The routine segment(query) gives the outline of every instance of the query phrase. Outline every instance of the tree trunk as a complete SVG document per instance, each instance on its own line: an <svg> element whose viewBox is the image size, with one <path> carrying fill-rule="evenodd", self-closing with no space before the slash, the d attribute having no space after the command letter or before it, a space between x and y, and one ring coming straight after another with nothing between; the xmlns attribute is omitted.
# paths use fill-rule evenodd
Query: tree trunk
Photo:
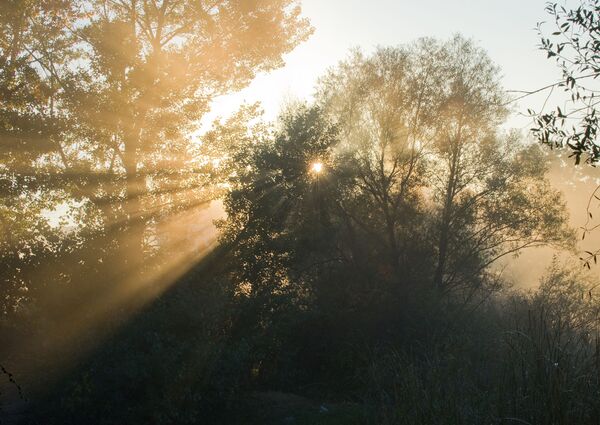
<svg viewBox="0 0 600 425"><path fill-rule="evenodd" d="M456 190L460 153L459 141L452 149L451 153L449 174L444 199L444 204L442 213L438 243L438 258L437 265L434 276L434 284L439 290L443 290L444 284L444 275L446 271L446 266L448 255L453 207Z"/></svg>
<svg viewBox="0 0 600 425"><path fill-rule="evenodd" d="M126 176L126 196L123 207L126 215L126 223L125 230L121 238L121 247L123 254L123 260L129 273L133 273L139 271L143 265L144 255L144 240L145 220L142 202L142 198L145 192L145 180L139 175L137 150L138 142L137 137L133 137L125 143L124 157Z"/></svg>

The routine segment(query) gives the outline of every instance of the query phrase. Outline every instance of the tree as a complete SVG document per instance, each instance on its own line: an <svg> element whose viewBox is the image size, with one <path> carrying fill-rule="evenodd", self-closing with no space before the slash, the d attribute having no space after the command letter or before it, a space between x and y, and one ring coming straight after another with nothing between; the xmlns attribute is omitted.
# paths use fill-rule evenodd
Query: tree
<svg viewBox="0 0 600 425"><path fill-rule="evenodd" d="M341 208L358 232L366 232L375 243L373 250L388 260L395 280L412 268L434 268L432 281L440 288L475 285L491 264L506 255L540 243L561 243L571 236L560 215L565 206L552 200L559 195L551 190L544 178L544 164L535 165L526 158L525 149L514 136L507 138L498 134L498 125L504 120L506 112L497 69L483 50L458 35L445 43L426 38L408 47L378 49L370 58L356 52L321 80L320 98L325 110L339 126L342 136L339 149L353 158L356 175L354 189L341 201ZM432 264L415 257L417 240L422 240L425 257L427 241L432 241L436 259ZM415 269L408 276L419 274Z"/></svg>
<svg viewBox="0 0 600 425"><path fill-rule="evenodd" d="M437 262L434 280L437 287L447 289L455 287L477 287L480 282L494 280L481 278L491 264L506 255L518 253L521 249L542 244L556 244L566 246L571 239L570 232L561 216L565 208L564 202L555 202L561 195L551 189L545 177L546 167L535 151L524 146L515 135L506 136L499 134L498 127L506 117L503 92L499 82L498 69L483 50L461 36L435 46L443 59L438 67L440 85L437 90L440 101L436 110L436 126L432 142L429 146L431 157L431 184L436 211Z"/></svg>
<svg viewBox="0 0 600 425"><path fill-rule="evenodd" d="M89 255L83 261L102 265L106 272L99 280L134 280L146 266L144 259L159 250L170 248L157 245L162 224L171 221L177 213L197 211L212 199L215 170L211 161L212 147L194 142L193 132L215 96L237 90L249 83L257 72L267 71L282 65L282 56L308 37L312 30L295 0L280 0L246 3L223 1L116 1L50 0L40 1L14 0L1 5L0 85L3 91L2 104L2 186L9 211L28 198L30 207L20 210L20 217L7 217L3 226L4 232L17 218L24 227L34 223L43 211L50 213L58 208L68 208L77 213L70 216L79 228L79 246L85 246ZM11 247L14 256L31 255L15 247Z"/></svg>
<svg viewBox="0 0 600 425"><path fill-rule="evenodd" d="M343 328L353 323L343 318L353 300L359 299L362 292L353 290L359 280L343 243L344 238L335 206L343 191L342 165L333 150L338 141L338 132L318 107L298 105L282 115L277 129L271 134L255 135L253 144L241 145L232 155L232 164L235 168L231 181L231 189L223 201L228 216L221 223L223 245L230 247L229 278L235 288L239 316L233 325L233 334L238 335L250 345L247 362L257 370L256 380L278 380L290 361L297 362L293 372L281 381L280 386L303 382L318 371L340 366L318 361L327 348L325 340L316 338L319 333L337 341L343 335L332 330L331 326Z"/></svg>
<svg viewBox="0 0 600 425"><path fill-rule="evenodd" d="M213 97L242 88L260 71L267 71L282 65L282 57L311 33L310 25L300 14L300 6L292 0L245 3L223 1L207 2L185 1L47 1L43 2L20 2L3 5L8 45L4 48L3 75L7 78L18 64L29 76L28 89L34 89L33 81L39 81L41 98L29 110L43 116L48 125L37 133L50 143L41 157L48 165L56 190L67 190L70 198L101 211L101 231L119 236L128 269L140 268L147 245L149 225L175 212L200 204L207 190L206 165L198 162L191 135L197 122L208 109ZM11 83L19 96L27 91L16 83ZM15 138L18 128L11 125L9 137ZM37 169L31 172L35 180L41 177ZM12 123L24 116L12 116Z"/></svg>
<svg viewBox="0 0 600 425"><path fill-rule="evenodd" d="M49 355L53 349L83 351L98 340L97 330L109 328L179 277L178 262L198 246L184 244L187 230L168 239L159 233L182 216L196 214L214 198L216 168L212 163L214 147L197 141L194 133L215 96L240 90L258 74L283 65L283 56L308 37L312 31L296 0L239 1L157 0L11 0L0 4L0 127L1 147L0 186L3 196L0 202L2 285L10 286L10 295L2 301L2 310L27 312L9 323L11 328L50 338L29 338L24 344L34 353L43 345L42 363L68 357ZM48 217L57 217L61 211L69 218L63 226L50 226ZM15 343L2 348L16 352L22 348ZM22 330L30 319L31 328Z"/></svg>
<svg viewBox="0 0 600 425"><path fill-rule="evenodd" d="M88 131L104 142L100 147L101 159L109 168L108 172L123 175L125 186L121 211L128 226L126 252L131 259L143 251L144 231L150 219L167 215L169 210L189 208L198 200L193 194L206 189L202 170L193 165L189 135L202 114L208 110L211 99L220 94L239 89L249 82L258 71L267 71L282 64L281 55L289 51L311 33L308 23L300 17L300 7L293 1L275 1L250 4L224 1L211 2L143 2L132 0L89 5L89 19L74 33L86 53L83 57L89 65L72 89L65 94ZM105 99L101 108L97 108L97 98ZM98 151L96 142L90 146L90 150Z"/></svg>
<svg viewBox="0 0 600 425"><path fill-rule="evenodd" d="M575 159L575 163L579 164L582 159L587 163L594 165L600 160L600 146L597 141L598 125L597 109L598 103L598 91L595 82L600 73L600 4L594 0L581 0L580 5L572 9L568 9L556 3L548 3L546 10L554 22L554 31L548 36L544 30L543 24L538 24L538 30L541 40L541 49L547 53L547 57L554 60L562 73L562 80L532 92L526 92L524 96L533 93L558 87L563 89L568 98L567 104L550 112L529 110L535 121L533 132L541 143L558 148L566 147Z"/></svg>
<svg viewBox="0 0 600 425"><path fill-rule="evenodd" d="M313 315L328 323L346 323L344 332L366 332L381 336L395 323L401 333L420 299L433 290L437 299L452 301L457 294L468 300L499 283L490 267L499 259L528 247L544 244L569 245L571 234L565 222L565 206L545 178L546 168L534 149L523 146L516 137L501 136L496 128L504 116L496 69L483 51L460 36L444 43L426 39L407 47L379 49L370 58L356 51L321 80L316 105L293 107L285 113L274 134L264 133L232 156L231 189L225 199L227 219L222 222L223 243L231 247L231 279L245 305L240 334L247 335L274 331L279 323ZM263 339L268 344L286 344L275 336ZM260 352L277 352L263 347Z"/></svg>
<svg viewBox="0 0 600 425"><path fill-rule="evenodd" d="M232 243L235 254L235 262L239 265L238 284L250 295L290 290L302 292L296 284L313 272L319 263L333 262L336 255L331 249L336 243L331 237L330 207L336 198L333 147L337 141L337 129L329 123L317 107L301 106L281 118L281 130L271 136L265 135L253 145L244 145L232 155L236 169L232 179L232 189L225 199L227 219L222 222L224 243ZM315 171L311 168L315 161L322 165L322 169Z"/></svg>
<svg viewBox="0 0 600 425"><path fill-rule="evenodd" d="M56 150L55 142L60 132L61 124L54 114L54 89L49 80L30 53L30 49L41 49L41 43L54 46L64 46L66 42L62 29L65 22L73 18L73 12L65 2L41 2L26 0L4 1L0 6L0 136L1 142L0 152L0 256L3 268L0 278L1 287L4 295L0 309L5 318L25 312L35 282L43 279L37 273L64 252L72 252L80 240L76 232L64 232L57 228L50 226L44 213L69 199L68 187L58 187L51 177L54 167L43 159ZM65 59L64 55L56 55L54 61L61 64ZM62 281L57 273L52 273L57 282Z"/></svg>
<svg viewBox="0 0 600 425"><path fill-rule="evenodd" d="M561 88L567 100L549 112L544 110L545 104L539 112L529 108L528 113L534 118L533 133L540 142L552 148L566 149L576 166L582 162L596 167L600 158L600 145L597 140L599 123L597 115L598 99L597 79L600 74L600 58L597 54L600 50L600 4L594 0L580 0L578 7L568 8L555 2L549 2L545 10L552 19L553 30L549 35L543 23L538 23L538 31L541 41L540 49L547 53L547 58L554 60L562 75L560 80L534 91L526 92L519 98L549 89L548 100L556 87ZM590 194L585 213L586 221L582 228L582 239L597 227L593 222L591 207L597 198L597 189ZM592 260L595 264L600 249L585 252L581 259L589 269Z"/></svg>

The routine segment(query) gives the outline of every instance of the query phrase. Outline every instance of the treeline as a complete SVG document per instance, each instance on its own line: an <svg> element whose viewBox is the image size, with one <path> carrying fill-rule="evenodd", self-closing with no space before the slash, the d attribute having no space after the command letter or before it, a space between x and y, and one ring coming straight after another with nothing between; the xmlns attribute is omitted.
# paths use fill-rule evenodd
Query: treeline
<svg viewBox="0 0 600 425"><path fill-rule="evenodd" d="M561 194L546 180L548 154L500 128L509 111L497 68L482 49L459 35L447 41L423 39L406 46L379 48L369 55L356 50L318 81L314 102L287 104L276 124L262 123L257 106L246 107L195 142L190 133L215 95L244 86L258 70L269 70L312 31L294 1L207 4L203 2L71 1L15 1L0 4L0 68L2 152L0 206L2 273L0 364L10 370L27 400L20 400L12 381L1 387L0 404L10 421L35 424L362 423L385 424L479 424L483 423L596 424L600 415L598 312L594 282L556 259L534 293L510 291L499 262L530 247L547 245L569 250L575 245ZM220 198L226 214L218 223L218 242L208 249L190 232L205 204Z"/></svg>

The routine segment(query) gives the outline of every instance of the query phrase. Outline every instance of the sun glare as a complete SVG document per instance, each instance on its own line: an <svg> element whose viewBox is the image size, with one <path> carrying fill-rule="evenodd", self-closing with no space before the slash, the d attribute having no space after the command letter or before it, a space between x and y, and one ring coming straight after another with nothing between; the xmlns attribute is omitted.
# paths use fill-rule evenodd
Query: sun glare
<svg viewBox="0 0 600 425"><path fill-rule="evenodd" d="M323 166L322 162L318 161L314 161L316 162L313 162L310 169L312 173L319 174L323 171Z"/></svg>

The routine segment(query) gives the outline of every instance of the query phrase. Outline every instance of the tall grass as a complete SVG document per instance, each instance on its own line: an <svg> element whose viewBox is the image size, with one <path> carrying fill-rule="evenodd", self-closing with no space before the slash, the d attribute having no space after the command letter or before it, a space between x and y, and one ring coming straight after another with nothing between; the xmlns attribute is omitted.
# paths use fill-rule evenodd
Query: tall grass
<svg viewBox="0 0 600 425"><path fill-rule="evenodd" d="M600 346L599 321L600 303L596 298L594 285L581 273L561 268L555 263L541 282L540 288L533 293L513 294L495 299L485 308L453 326L447 334L425 348L388 348L374 355L367 369L367 404L374 406L373 424L514 424L551 425L600 424Z"/></svg>

